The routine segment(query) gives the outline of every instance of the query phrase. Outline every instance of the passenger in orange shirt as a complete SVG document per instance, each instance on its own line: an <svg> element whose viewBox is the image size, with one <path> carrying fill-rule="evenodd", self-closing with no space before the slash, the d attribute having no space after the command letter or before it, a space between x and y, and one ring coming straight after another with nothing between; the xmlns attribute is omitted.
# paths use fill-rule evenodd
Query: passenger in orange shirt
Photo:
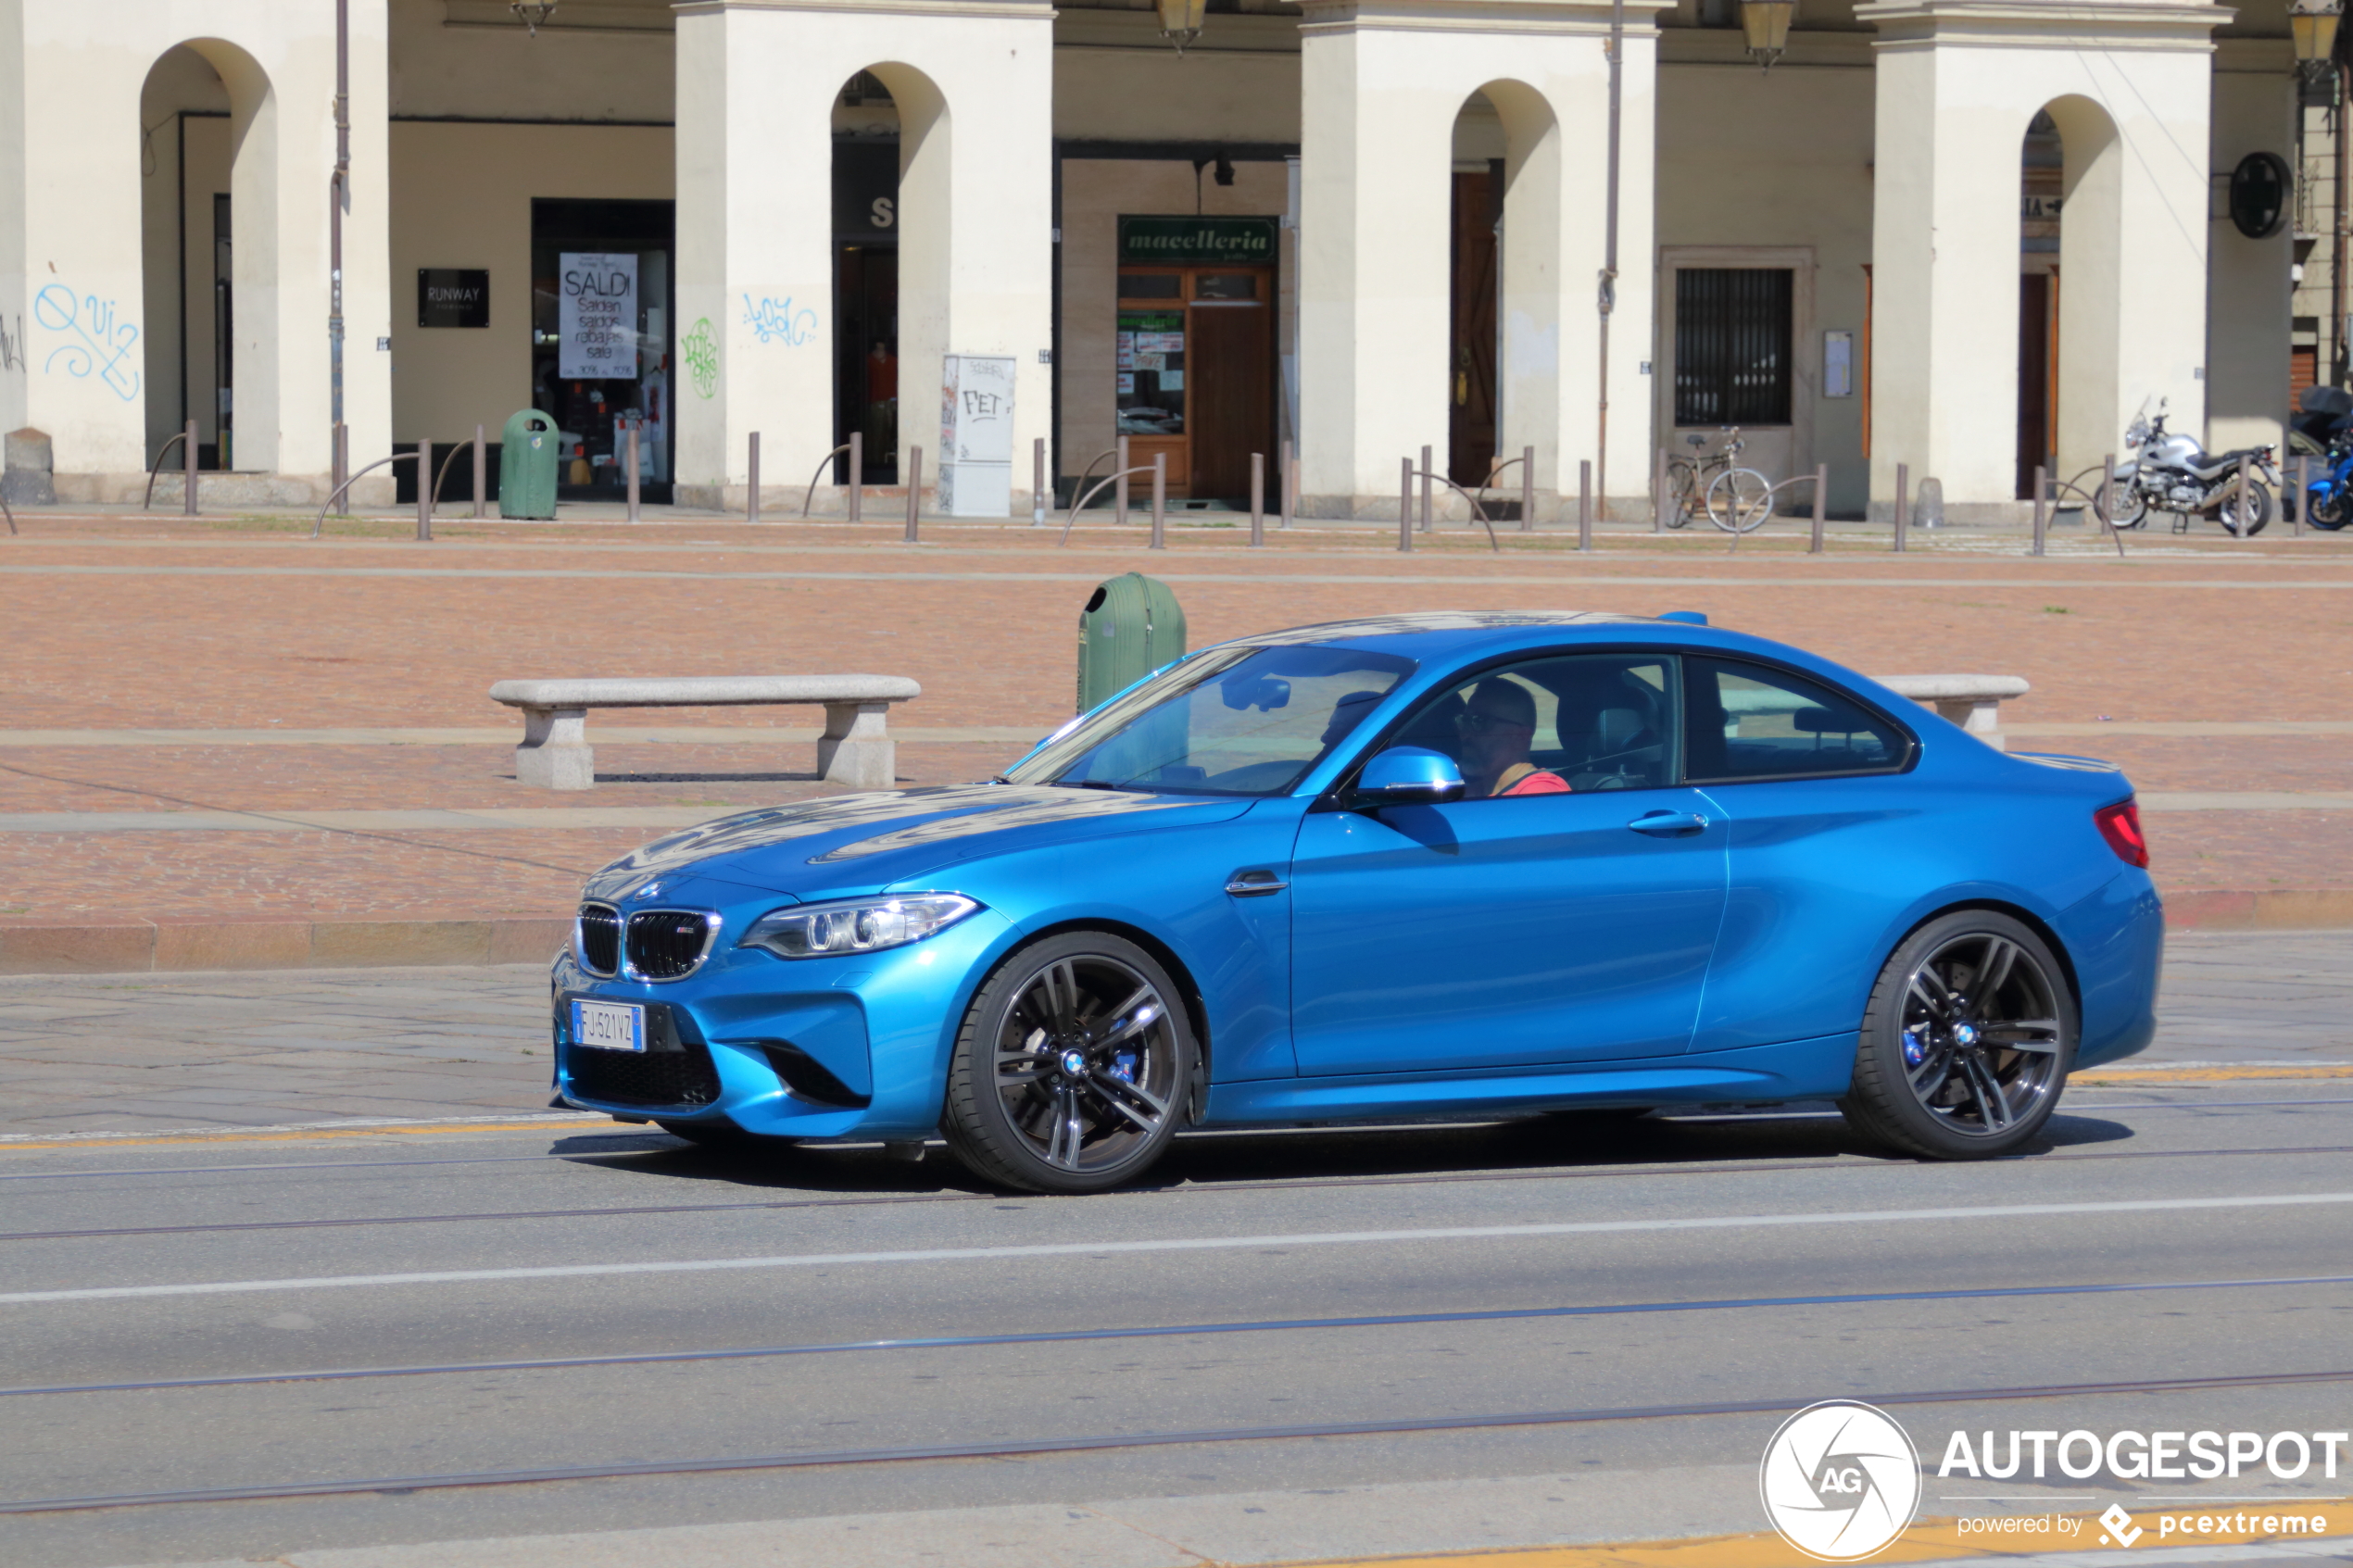
<svg viewBox="0 0 2353 1568"><path fill-rule="evenodd" d="M1454 721L1460 737L1466 799L1571 792L1569 784L1556 772L1538 769L1529 759L1536 716L1533 697L1524 685L1498 677L1490 677L1472 688L1466 709Z"/></svg>

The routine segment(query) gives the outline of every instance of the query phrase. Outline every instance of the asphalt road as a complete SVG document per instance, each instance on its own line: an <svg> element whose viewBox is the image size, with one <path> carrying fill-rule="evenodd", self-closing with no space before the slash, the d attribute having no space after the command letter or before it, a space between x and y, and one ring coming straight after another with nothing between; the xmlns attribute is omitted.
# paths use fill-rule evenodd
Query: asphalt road
<svg viewBox="0 0 2353 1568"><path fill-rule="evenodd" d="M1982 1165L1893 1160L1856 1145L1834 1116L1802 1113L1188 1137L1151 1187L1086 1199L979 1192L935 1155L915 1166L866 1148L726 1156L615 1126L0 1145L0 1560L19 1568L267 1558L307 1549L989 1506L1351 1490L1522 1478L1553 1504L1541 1539L1642 1539L1759 1528L1755 1464L1787 1413L1823 1398L1864 1398L1897 1413L1931 1466L1923 1512L2148 1510L2159 1499L2347 1499L2353 1443L2335 1472L2201 1482L1936 1477L1954 1431L2347 1431L2353 1406L2353 1077L2076 1086L2037 1155ZM2216 961L2217 1035L2184 1059L2230 1047L2229 987L2255 1012L2283 997L2261 1048L2311 1072L2353 1057L2322 1046L2325 1008L2247 948ZM1438 1509L1372 1543L1408 1551L1462 1544Z"/></svg>

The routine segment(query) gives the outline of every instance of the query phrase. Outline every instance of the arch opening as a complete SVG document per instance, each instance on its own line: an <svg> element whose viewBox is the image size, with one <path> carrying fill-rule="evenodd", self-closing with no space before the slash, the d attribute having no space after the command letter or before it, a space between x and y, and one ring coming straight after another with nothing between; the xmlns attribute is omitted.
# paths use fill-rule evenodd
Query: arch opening
<svg viewBox="0 0 2353 1568"><path fill-rule="evenodd" d="M899 439L901 125L898 101L880 73L863 69L847 79L832 108L832 253L835 379L834 445L849 445L853 433L860 438L862 469L853 475L848 453L836 457L835 482L881 486L899 483Z"/></svg>
<svg viewBox="0 0 2353 1568"><path fill-rule="evenodd" d="M2097 464L2119 442L2120 320L2118 310L2122 254L2122 151L2115 124L2106 108L2087 97L2063 94L2031 116L2020 140L2020 225L2016 497L2032 499L2033 470L2043 466L2056 483Z"/></svg>
<svg viewBox="0 0 2353 1568"><path fill-rule="evenodd" d="M1559 377L1561 319L1560 270L1562 158L1558 120L1541 92L1522 82L1497 78L1466 96L1453 123L1447 386L1449 477L1466 487L1485 483L1497 468L1533 447L1540 487L1556 489L1561 395ZM1517 489L1520 475L1504 475L1506 487Z"/></svg>

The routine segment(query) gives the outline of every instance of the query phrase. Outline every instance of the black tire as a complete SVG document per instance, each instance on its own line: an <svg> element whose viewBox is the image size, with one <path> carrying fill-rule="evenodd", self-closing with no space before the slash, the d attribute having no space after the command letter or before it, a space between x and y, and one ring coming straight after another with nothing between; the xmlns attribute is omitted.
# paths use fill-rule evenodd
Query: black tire
<svg viewBox="0 0 2353 1568"><path fill-rule="evenodd" d="M984 1181L1028 1191L1070 1194L1103 1191L1139 1177L1163 1155L1184 1119L1197 1050L1180 987L1144 948L1109 933L1078 930L1043 938L1011 954L981 985L964 1017L950 1067L942 1131L953 1154Z"/></svg>
<svg viewBox="0 0 2353 1568"><path fill-rule="evenodd" d="M2233 495L2227 495L2216 509L2216 519L2233 536L2247 537L2261 533L2270 521L2271 512L2271 495L2267 485L2250 479L2247 485L2247 500L2245 516L2241 516Z"/></svg>
<svg viewBox="0 0 2353 1568"><path fill-rule="evenodd" d="M1839 1104L1850 1124L1867 1138L1911 1154L1940 1160L1982 1159L2010 1153L2039 1135L2057 1102L2073 1060L2078 1035L2078 1011L2060 963L2046 943L2021 922L1995 911L1966 909L1937 917L1912 932L1890 957L1875 985L1862 1023L1851 1091Z"/></svg>
<svg viewBox="0 0 2353 1568"><path fill-rule="evenodd" d="M2313 499L2308 508L2307 524L2318 530L2334 532L2345 527L2348 521L2353 521L2353 512L2348 511L2347 498L2344 492L2333 489L2324 497Z"/></svg>
<svg viewBox="0 0 2353 1568"><path fill-rule="evenodd" d="M2112 485L2104 486L2093 495L2093 511L2108 526L2114 529L2128 530L2142 527L2146 520L2147 499L2139 492L2136 480L2130 476L2120 476Z"/></svg>

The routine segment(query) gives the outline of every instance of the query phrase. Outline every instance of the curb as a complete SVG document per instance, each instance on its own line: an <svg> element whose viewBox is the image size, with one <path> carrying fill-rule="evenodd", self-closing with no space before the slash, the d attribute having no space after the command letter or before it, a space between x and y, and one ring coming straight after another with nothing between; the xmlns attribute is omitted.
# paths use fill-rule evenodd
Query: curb
<svg viewBox="0 0 2353 1568"><path fill-rule="evenodd" d="M207 917L143 918L97 916L72 922L0 922L0 975L243 971L409 966L469 966L546 961L569 939L573 922L567 916L385 920Z"/></svg>
<svg viewBox="0 0 2353 1568"><path fill-rule="evenodd" d="M0 918L0 975L204 972L417 966L474 966L543 961L570 939L570 916L391 919L286 919L271 917L145 917L94 915L75 921ZM2168 929L2212 931L2353 929L2353 888L2261 890L2192 890L2166 896Z"/></svg>

